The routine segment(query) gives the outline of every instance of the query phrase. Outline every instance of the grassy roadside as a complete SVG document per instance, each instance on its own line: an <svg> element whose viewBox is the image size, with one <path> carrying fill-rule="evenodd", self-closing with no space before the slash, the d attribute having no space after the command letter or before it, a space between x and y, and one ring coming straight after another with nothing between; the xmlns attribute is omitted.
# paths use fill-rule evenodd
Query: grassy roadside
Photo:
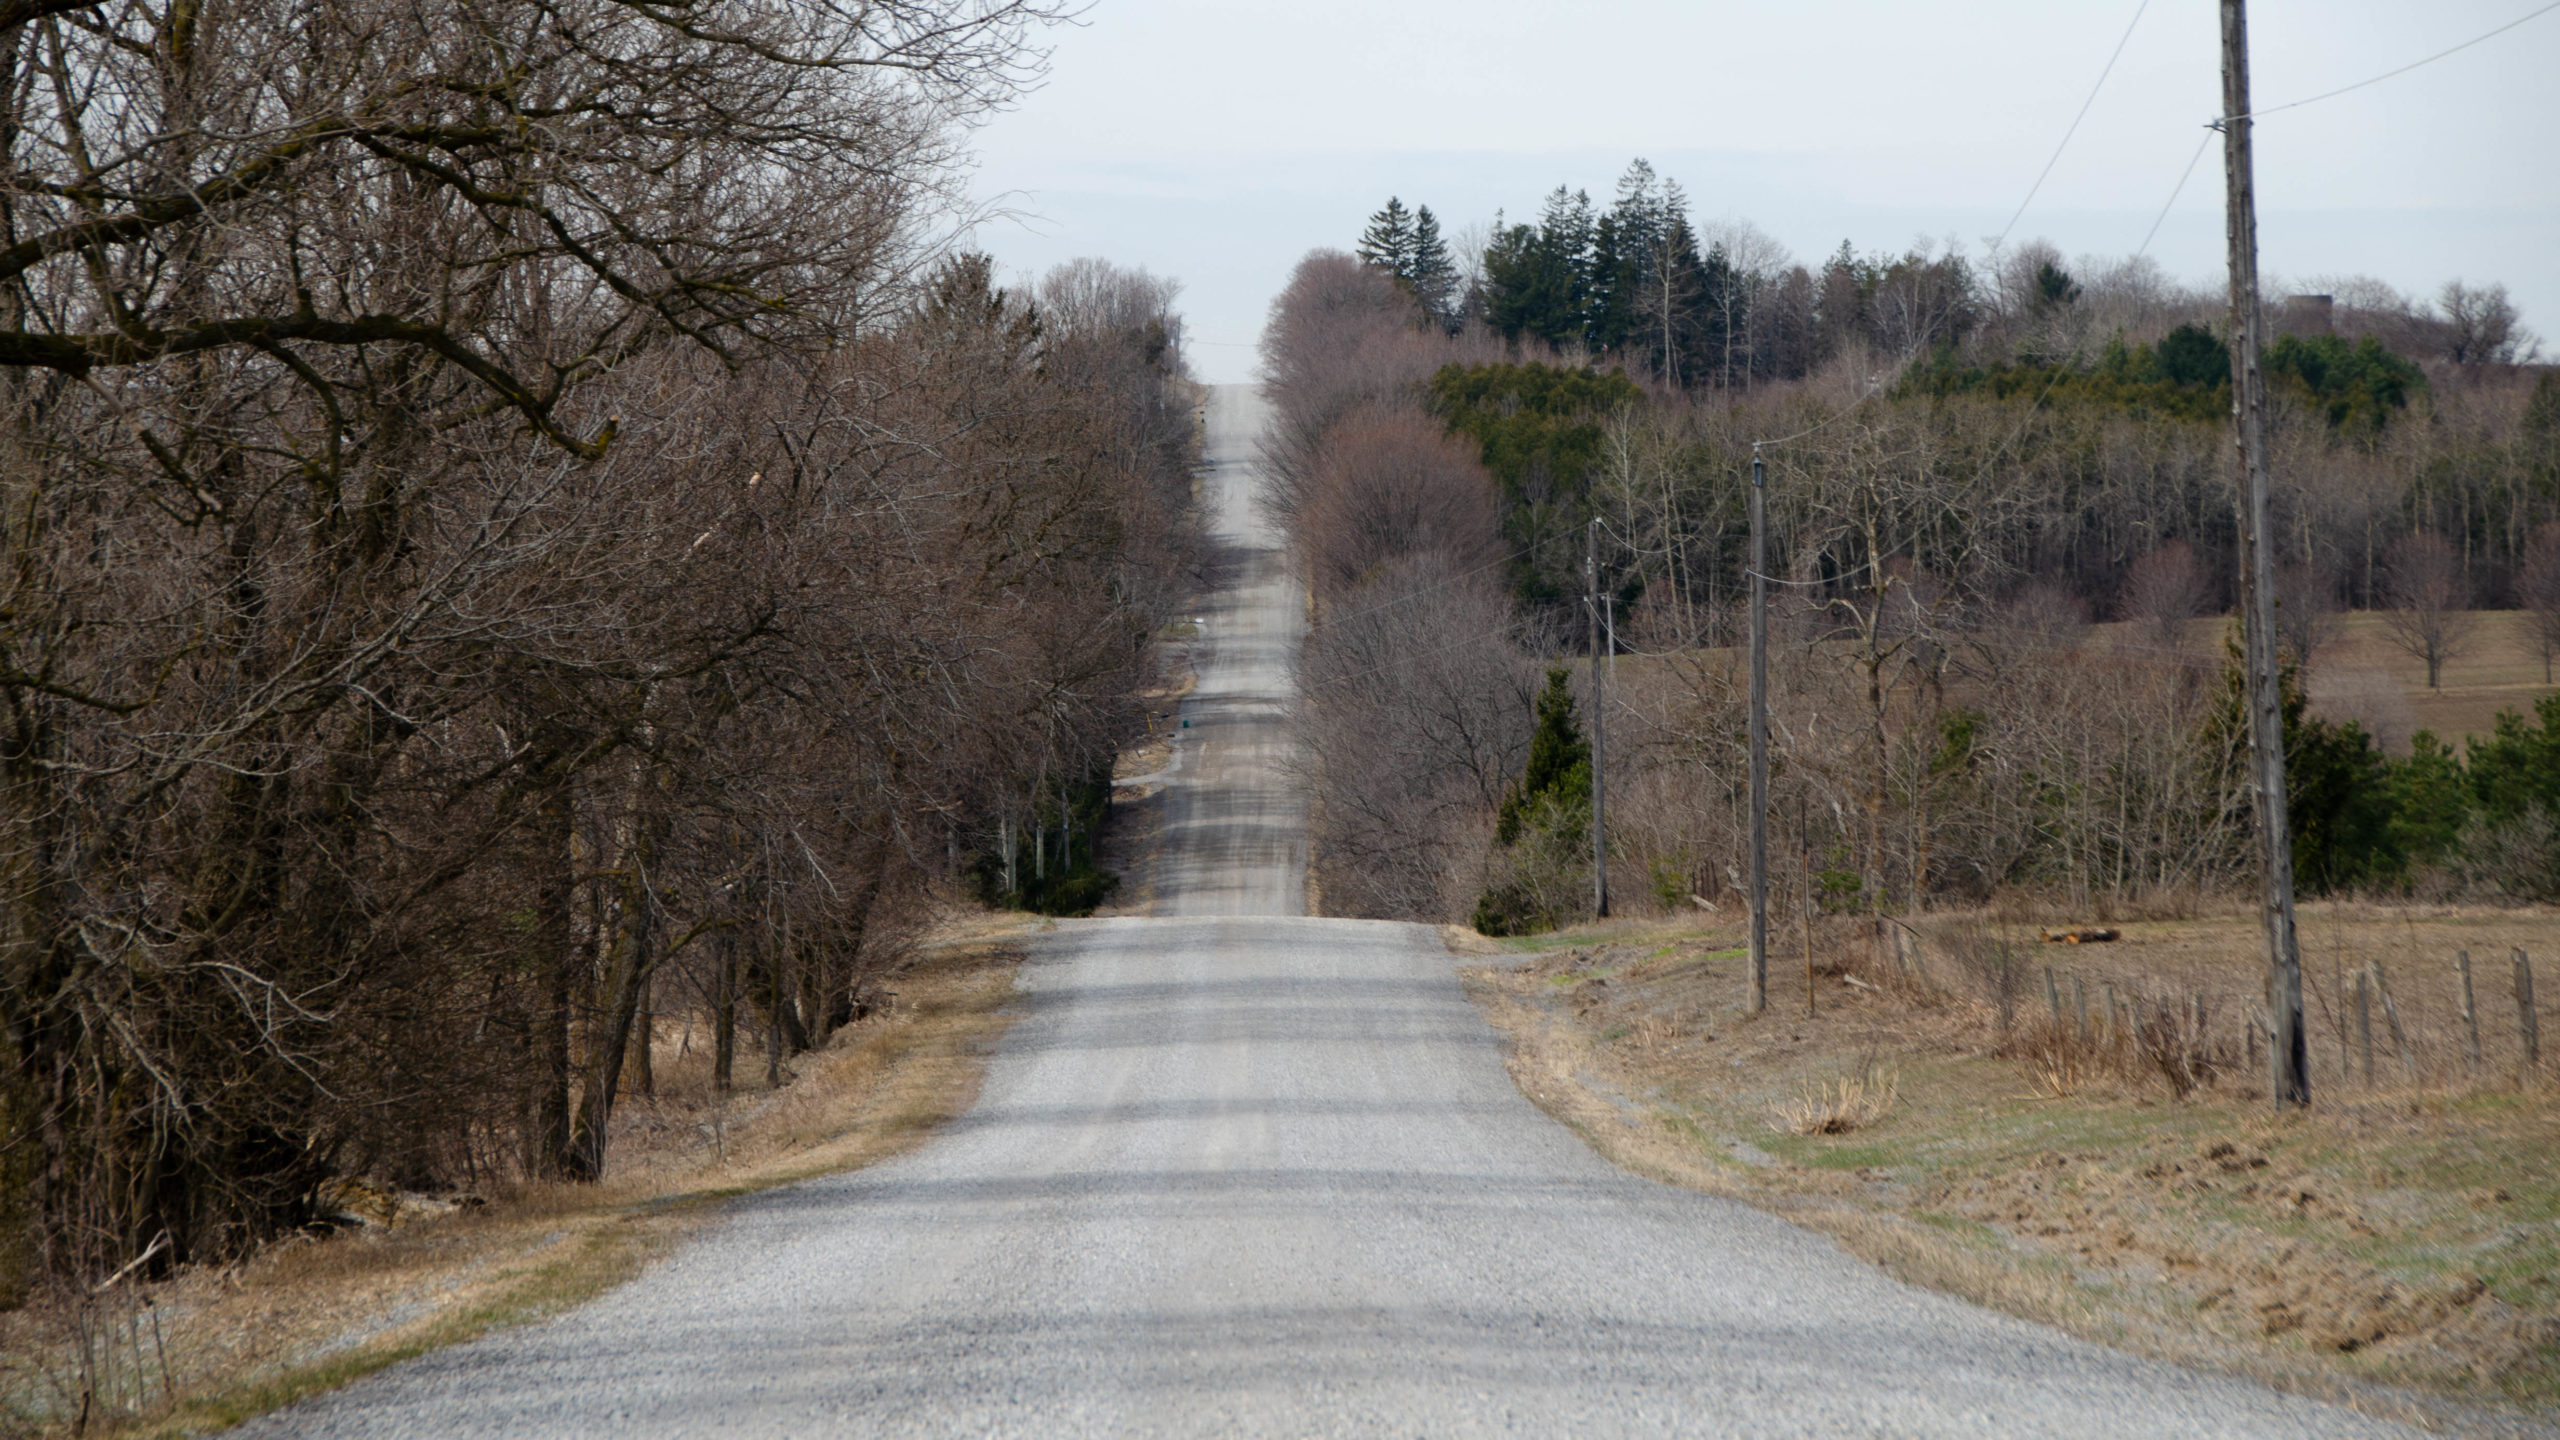
<svg viewBox="0 0 2560 1440"><path fill-rule="evenodd" d="M414 1356L570 1309L632 1278L731 1198L879 1161L904 1151L973 1102L990 1048L1010 1022L1015 970L1035 918L997 915L953 922L892 982L896 1001L819 1052L798 1057L783 1088L765 1089L762 1064L740 1056L740 1091L722 1100L710 1092L708 1059L697 1046L660 1060L657 1098L626 1098L615 1123L612 1178L596 1186L536 1185L429 1218L278 1246L235 1269L192 1273L149 1289L139 1310L112 1318L126 1368L152 1403L130 1411L108 1406L88 1417L85 1434L142 1437L209 1434ZM72 1433L76 1420L63 1408L65 1336L34 1311L0 1317L0 1435Z"/></svg>
<svg viewBox="0 0 2560 1440"><path fill-rule="evenodd" d="M1451 931L1452 948L1493 961L1464 970L1472 994L1510 1042L1509 1065L1523 1092L1628 1169L1758 1205L1825 1232L1897 1277L2139 1353L2221 1369L2451 1433L2547 1434L2560 1417L2560 1103L2547 1081L2520 1091L2510 1070L2473 1077L2429 1048L2447 1014L2414 962L2394 974L2413 1055L2364 1087L2344 1055L2330 1053L2310 1114L2271 1116L2235 1042L2199 1089L2180 1100L2125 1047L2080 1042L2068 997L2055 1024L2037 978L2003 1038L1997 1008L1947 957L1961 942L1926 923L1918 972L1872 954L1846 925L1818 934L1810 1015L1802 953L1773 941L1770 1010L1743 1016L1740 925L1683 921L1614 924L1507 943ZM2031 966L2067 956L2072 977L2134 993L2209 993L2215 977L2246 987L2255 978L2254 923L2238 915L2126 925L2126 944L2033 948ZM2339 912L2316 913L2305 937L2418 952L2560 940L2560 918L2531 912ZM2315 1047L2330 1033L2314 1009Z"/></svg>

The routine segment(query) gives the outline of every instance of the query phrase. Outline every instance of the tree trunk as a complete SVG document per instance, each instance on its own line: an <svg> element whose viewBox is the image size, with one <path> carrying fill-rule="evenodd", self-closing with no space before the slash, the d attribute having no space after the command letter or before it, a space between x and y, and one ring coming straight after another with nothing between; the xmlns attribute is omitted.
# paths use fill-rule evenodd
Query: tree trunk
<svg viewBox="0 0 2560 1440"><path fill-rule="evenodd" d="M608 1127L617 1087L655 961L653 928L645 890L636 875L641 855L627 857L634 878L627 880L622 932L609 953L602 995L603 1022L590 1042L580 1078L581 1102L558 1170L572 1180L595 1181L604 1175Z"/></svg>
<svg viewBox="0 0 2560 1440"><path fill-rule="evenodd" d="M734 936L724 932L721 939L714 986L714 1086L716 1094L727 1095L734 1089L738 977L737 948Z"/></svg>
<svg viewBox="0 0 2560 1440"><path fill-rule="evenodd" d="M655 1099L654 1053L654 982L644 981L641 992L638 1018L636 1024L634 1067L639 1093L645 1098Z"/></svg>
<svg viewBox="0 0 2560 1440"><path fill-rule="evenodd" d="M572 800L565 785L552 784L539 802L534 822L535 910L532 944L533 959L545 975L544 1007L536 1025L536 1065L541 1087L532 1134L528 1138L528 1167L538 1174L557 1175L559 1157L567 1152L570 1134L572 1052L571 1033L573 982L581 961L571 914L575 884L572 849L574 836Z"/></svg>

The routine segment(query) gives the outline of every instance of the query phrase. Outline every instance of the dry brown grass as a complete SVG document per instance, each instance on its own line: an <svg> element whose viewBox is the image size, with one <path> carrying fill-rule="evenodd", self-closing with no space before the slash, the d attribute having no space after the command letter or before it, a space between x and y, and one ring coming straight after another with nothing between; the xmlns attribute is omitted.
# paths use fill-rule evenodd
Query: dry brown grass
<svg viewBox="0 0 2560 1440"><path fill-rule="evenodd" d="M1868 1126L1892 1110L1898 1097L1899 1075L1888 1071L1884 1075L1860 1074L1815 1082L1797 1099L1781 1102L1772 1109L1772 1128L1782 1133L1798 1135L1842 1135Z"/></svg>
<svg viewBox="0 0 2560 1440"><path fill-rule="evenodd" d="M2319 650L2311 667L2314 682L2326 675L2356 672L2379 674L2397 682L2408 701L2413 725L2457 744L2462 737L2489 733L2500 710L2530 713L2535 702L2552 691L2530 637L2529 617L2518 611L2475 611L2476 625L2469 648L2444 666L2441 691L2427 690L2423 663L2390 642L2380 614L2361 612L2342 616L2337 640Z"/></svg>
<svg viewBox="0 0 2560 1440"><path fill-rule="evenodd" d="M1510 1067L1525 1093L1630 1169L1754 1202L1833 1235L1899 1277L2140 1352L2242 1373L2395 1417L2471 1433L2520 1433L2560 1418L2560 1096L2548 1074L2519 1089L2505 955L2524 944L2560 974L2560 912L2330 905L2305 907L2312 1000L2315 1103L2309 1114L2272 1115L2247 1028L2260 991L2257 927L2248 913L2217 913L2190 898L2166 919L2123 919L2116 945L2028 945L2011 1026L1953 951L1962 926L2035 934L2039 925L2084 919L2025 906L2002 916L1930 917L1907 970L1860 925L1831 920L1817 935L1816 1009L1807 1014L1801 956L1772 954L1770 1010L1743 1016L1740 924L1626 922L1500 947L1531 958L1468 970L1478 1002L1512 1041ZM2332 978L2376 961L2387 971L2415 1064L2402 1066L2378 1012L2375 1086L2342 1071ZM1839 1101L1839 1076L1896 1073L1895 1105L1846 1133L1766 1123L1774 1111ZM2475 1076L2459 1043L2451 953L2472 949L2487 1059ZM2179 1100L2162 1059L2182 1065L2189 1093Z"/></svg>
<svg viewBox="0 0 2560 1440"><path fill-rule="evenodd" d="M279 1244L238 1268L195 1272L84 1307L42 1306L0 1317L0 1435L65 1433L76 1425L81 1330L116 1384L88 1418L86 1434L172 1436L220 1429L411 1356L575 1306L630 1278L729 1198L878 1161L905 1149L972 1102L987 1053L1007 1024L1022 936L1035 921L1018 916L968 916L946 923L914 963L890 981L895 1003L792 1064L782 1089L764 1089L762 1059L740 1055L738 1094L712 1094L709 1057L680 1026L660 1026L656 1098L626 1097L616 1118L609 1179L594 1186L536 1184L425 1220Z"/></svg>

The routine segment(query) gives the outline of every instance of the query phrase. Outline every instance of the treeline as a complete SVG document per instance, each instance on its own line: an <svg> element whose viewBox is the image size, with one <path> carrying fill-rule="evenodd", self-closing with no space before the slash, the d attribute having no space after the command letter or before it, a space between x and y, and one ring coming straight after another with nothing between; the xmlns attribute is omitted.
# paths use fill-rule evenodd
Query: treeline
<svg viewBox="0 0 2560 1440"><path fill-rule="evenodd" d="M1514 344L1530 343L1677 386L1745 387L1773 380L1800 380L1858 351L1894 360L1933 355L1942 363L2087 367L2108 349L2153 340L2182 323L2216 324L2224 308L2220 290L2181 287L2145 258L2068 260L2041 239L1977 258L1954 246L1861 254L1847 242L1821 262L1805 264L1747 220L1693 221L1687 194L1639 158L1625 171L1609 204L1559 184L1531 222L1493 221L1479 249L1451 251L1427 205L1409 214L1398 198L1373 217L1357 253L1397 277L1447 329L1478 323ZM2530 361L2539 348L2503 287L2447 283L2432 302L2409 298L2372 279L2348 277L2314 282L2332 293L2294 297L2270 310L2275 326L2337 335L2350 345L2367 335L2401 357L2476 366Z"/></svg>
<svg viewBox="0 0 2560 1440"><path fill-rule="evenodd" d="M1303 262L1264 336L1276 488L1319 583L1307 674L1325 893L1350 913L1468 918L1541 925L1589 902L1568 760L1537 786L1524 781L1534 708L1561 756L1589 729L1588 681L1533 707L1541 664L1586 650L1585 559L1594 542L1619 683L1609 702L1612 890L1646 904L1720 903L1739 874L1745 481L1755 442L1766 444L1776 616L1777 822L1799 905L1889 911L2027 887L2099 905L2184 902L2235 883L2250 863L2222 628L2237 564L2227 431L2227 351L2198 298L2089 345L2051 343L2090 293L2049 255L2023 288L1966 287L1961 344L1844 331L1839 355L1801 378L1683 385L1623 348L1598 365L1589 333L1556 347L1475 317L1452 327L1424 311L1390 268L1323 251ZM2560 377L2544 369L2399 350L2426 329L2345 323L2299 330L2273 345L2281 622L2298 677L2321 675L2343 606L2372 610L2437 680L2479 605L2519 606L2547 654L2560 649ZM2522 779L2550 761L2543 721L2528 716L2461 759L2426 741L2391 755L2356 715L2297 706L2297 808L2313 888L2409 887L2531 897L2560 895L2559 801ZM1434 434L1464 442L1399 491L1443 497L1432 521L1329 497L1374 434L1394 430L1417 456ZM1482 657L1479 704L1509 712L1447 745L1406 718L1446 705L1391 678L1444 665L1422 645ZM1413 879L1383 888L1379 856L1406 856ZM1391 629L1406 615L1432 616L1431 640Z"/></svg>
<svg viewBox="0 0 2560 1440"><path fill-rule="evenodd" d="M119 1268L219 1261L312 1220L317 1187L338 1174L429 1190L606 1173L618 1096L648 1089L656 1017L693 1016L726 1090L761 1051L763 1079L872 1008L940 891L1080 865L1078 808L1137 719L1147 645L1197 561L1186 512L1196 439L1168 283L1083 261L1017 295L942 242L962 127L1029 77L1037 3L635 7L584 0L304 11L254 0L236 7L57 5L9 21L6 326L0 329L0 1035L0 1303Z"/></svg>

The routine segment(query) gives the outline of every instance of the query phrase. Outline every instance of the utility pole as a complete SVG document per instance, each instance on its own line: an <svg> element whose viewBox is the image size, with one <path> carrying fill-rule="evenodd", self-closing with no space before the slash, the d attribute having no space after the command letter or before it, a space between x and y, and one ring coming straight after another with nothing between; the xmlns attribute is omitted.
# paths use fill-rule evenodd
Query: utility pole
<svg viewBox="0 0 2560 1440"><path fill-rule="evenodd" d="M1597 577L1596 547L1601 521L1595 514L1587 529L1586 570L1586 602L1589 617L1592 709L1592 817L1595 916L1609 916L1606 854L1604 760L1605 721L1602 665L1604 640ZM1609 634L1606 643L1614 645L1614 635Z"/></svg>
<svg viewBox="0 0 2560 1440"><path fill-rule="evenodd" d="M1763 460L1755 443L1749 499L1750 562L1749 644L1750 652L1749 718L1750 860L1749 990L1745 1009L1754 1015L1765 1010L1767 1002L1767 627L1766 604L1765 482Z"/></svg>
<svg viewBox="0 0 2560 1440"><path fill-rule="evenodd" d="M2259 353L2261 331L2255 226L2245 0L2221 0L2224 94L2221 128L2225 137L2233 395L2237 451L2243 475L2243 592L2250 772L2264 880L2263 920L2269 957L2267 1001L2271 1032L2270 1090L2277 1109L2308 1104L2309 1096L2299 944L2295 916L2273 576L2267 448L2265 436L2266 391Z"/></svg>

